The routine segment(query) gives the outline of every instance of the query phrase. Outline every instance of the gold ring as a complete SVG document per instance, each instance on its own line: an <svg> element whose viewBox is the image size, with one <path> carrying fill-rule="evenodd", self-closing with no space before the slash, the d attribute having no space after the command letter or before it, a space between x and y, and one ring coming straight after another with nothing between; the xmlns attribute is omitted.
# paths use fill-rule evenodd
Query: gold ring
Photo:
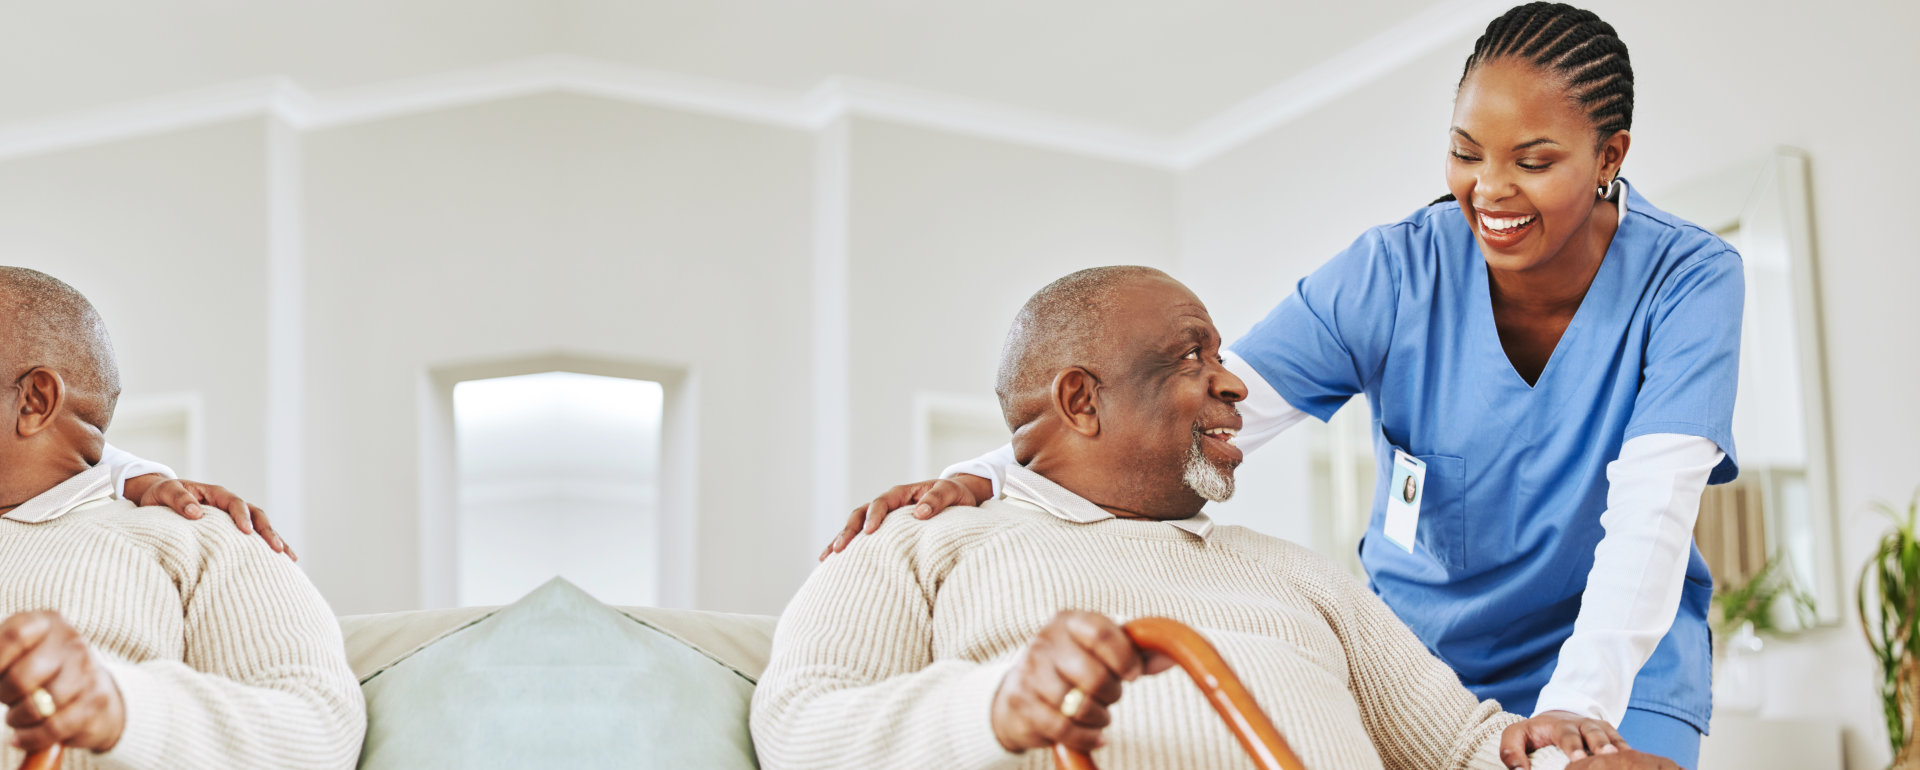
<svg viewBox="0 0 1920 770"><path fill-rule="evenodd" d="M1076 686L1067 692L1060 706L1060 711L1062 715L1071 720L1077 720L1086 700L1086 694Z"/></svg>
<svg viewBox="0 0 1920 770"><path fill-rule="evenodd" d="M45 688L38 688L30 694L28 701L38 718L43 720L53 717L57 707L53 697Z"/></svg>

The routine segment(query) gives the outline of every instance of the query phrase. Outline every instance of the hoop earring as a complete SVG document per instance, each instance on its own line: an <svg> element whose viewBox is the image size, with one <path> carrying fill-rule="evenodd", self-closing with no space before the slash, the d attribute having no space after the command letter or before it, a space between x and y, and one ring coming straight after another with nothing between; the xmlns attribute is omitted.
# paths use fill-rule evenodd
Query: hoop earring
<svg viewBox="0 0 1920 770"><path fill-rule="evenodd" d="M1621 184L1620 179L1617 177L1606 183L1596 187L1596 195L1598 199L1607 199L1611 198L1615 188Z"/></svg>

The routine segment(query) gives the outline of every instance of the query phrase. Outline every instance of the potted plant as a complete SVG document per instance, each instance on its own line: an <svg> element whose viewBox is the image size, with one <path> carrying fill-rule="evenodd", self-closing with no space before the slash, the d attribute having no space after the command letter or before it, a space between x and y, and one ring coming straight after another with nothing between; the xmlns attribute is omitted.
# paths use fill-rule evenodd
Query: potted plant
<svg viewBox="0 0 1920 770"><path fill-rule="evenodd" d="M1726 637L1744 632L1756 635L1776 635L1795 628L1781 626L1779 602L1788 599L1800 628L1810 626L1814 621L1816 609L1813 598L1794 582L1784 556L1775 555L1743 584L1722 586L1711 599L1718 614L1712 628L1717 636Z"/></svg>
<svg viewBox="0 0 1920 770"><path fill-rule="evenodd" d="M1893 520L1895 527L1885 534L1861 573L1858 586L1859 613L1863 631L1878 660L1882 676L1879 687L1891 747L1895 755L1894 768L1920 767L1920 741L1916 741L1914 717L1920 701L1920 538L1920 490L1903 512L1883 503L1873 506Z"/></svg>
<svg viewBox="0 0 1920 770"><path fill-rule="evenodd" d="M1807 628L1814 622L1816 608L1812 597L1796 584L1784 556L1777 554L1744 582L1724 584L1714 593L1712 627L1716 644L1714 698L1716 705L1734 711L1755 711L1761 707L1763 697L1758 656L1764 648L1763 636L1775 636L1791 629L1782 625L1782 599L1791 606L1799 625L1791 628Z"/></svg>

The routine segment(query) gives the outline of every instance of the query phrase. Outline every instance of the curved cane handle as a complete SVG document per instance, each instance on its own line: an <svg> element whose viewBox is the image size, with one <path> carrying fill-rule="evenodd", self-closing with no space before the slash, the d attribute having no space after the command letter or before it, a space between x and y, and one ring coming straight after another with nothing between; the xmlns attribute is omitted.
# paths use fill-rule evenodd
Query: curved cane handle
<svg viewBox="0 0 1920 770"><path fill-rule="evenodd" d="M1136 646L1144 650L1163 653L1173 658L1190 676L1261 770L1304 770L1304 766L1285 740L1214 647L1200 634L1184 624L1168 618L1148 617L1134 620L1123 627ZM1055 744L1054 751L1057 770L1098 770L1089 755Z"/></svg>
<svg viewBox="0 0 1920 770"><path fill-rule="evenodd" d="M56 744L50 748L28 755L20 766L19 770L60 770L62 763L62 746Z"/></svg>

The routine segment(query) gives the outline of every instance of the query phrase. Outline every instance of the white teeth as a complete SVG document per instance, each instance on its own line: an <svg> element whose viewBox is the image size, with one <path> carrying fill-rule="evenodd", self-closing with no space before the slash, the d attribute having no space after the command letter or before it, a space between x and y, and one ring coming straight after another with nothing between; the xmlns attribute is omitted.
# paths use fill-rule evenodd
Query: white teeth
<svg viewBox="0 0 1920 770"><path fill-rule="evenodd" d="M1494 230L1508 230L1528 224L1535 220L1538 216L1529 216L1517 218L1494 218L1480 213L1480 220L1487 229Z"/></svg>
<svg viewBox="0 0 1920 770"><path fill-rule="evenodd" d="M1237 431L1230 428L1215 428L1204 431L1205 435L1215 436L1220 438L1227 443L1231 445L1237 435Z"/></svg>

